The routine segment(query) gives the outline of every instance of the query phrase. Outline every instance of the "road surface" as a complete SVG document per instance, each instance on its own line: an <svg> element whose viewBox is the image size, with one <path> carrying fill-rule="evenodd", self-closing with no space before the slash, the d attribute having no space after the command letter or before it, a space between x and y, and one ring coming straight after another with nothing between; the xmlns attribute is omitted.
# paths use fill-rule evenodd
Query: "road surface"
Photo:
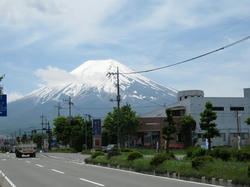
<svg viewBox="0 0 250 187"><path fill-rule="evenodd" d="M4 154L0 153L0 169L10 180L16 187L82 187L80 186L89 187L97 187L101 186L110 187L198 187L215 186L213 185L203 184L192 182L150 175L142 174L130 171L126 171L117 169L103 167L85 164L83 159L89 156L79 154L57 153L37 153L37 158L16 158L14 154Z"/></svg>

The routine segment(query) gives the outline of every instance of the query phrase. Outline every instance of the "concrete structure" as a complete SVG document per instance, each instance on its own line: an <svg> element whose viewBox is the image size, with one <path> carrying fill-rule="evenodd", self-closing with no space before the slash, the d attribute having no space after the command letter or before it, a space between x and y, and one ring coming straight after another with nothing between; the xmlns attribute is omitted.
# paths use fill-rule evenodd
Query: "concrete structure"
<svg viewBox="0 0 250 187"><path fill-rule="evenodd" d="M204 92L200 90L192 90L180 91L178 94L178 101L171 105L167 106L167 108L171 108L173 111L173 115L176 122L180 121L181 117L185 114L193 116L197 123L196 128L196 132L197 144L201 145L205 145L205 139L201 138L203 133L199 126L200 118L200 114L205 108L205 103L209 101L213 104L213 109L217 114L217 120L214 122L216 123L221 135L221 137L214 138L212 141L212 146L236 146L237 142L236 138L239 131L241 139L241 145L249 144L250 128L244 121L250 116L250 88L244 88L244 97L204 97ZM165 112L166 108L163 107L159 109L146 114L141 117L143 124L138 130L139 133L146 132L149 136L151 133L151 139L153 139L153 134L158 133L161 138L161 128L163 127L166 116ZM178 142L178 134L177 134L175 143Z"/></svg>
<svg viewBox="0 0 250 187"><path fill-rule="evenodd" d="M199 126L200 118L200 114L205 108L205 103L209 101L213 104L213 109L217 114L217 119L215 122L221 134L221 137L216 138L212 141L214 146L225 146L223 145L231 146L235 146L236 142L235 138L237 135L237 133L240 133L241 141L242 145L248 144L249 139L250 127L246 125L245 121L250 115L250 88L244 88L244 97L204 97L204 92L200 90L192 90L180 91L178 94L178 102L166 107L172 109L175 115L180 116L184 114L189 114L193 116L197 123L196 133L198 134L198 144L205 144L205 140L201 138L203 133Z"/></svg>

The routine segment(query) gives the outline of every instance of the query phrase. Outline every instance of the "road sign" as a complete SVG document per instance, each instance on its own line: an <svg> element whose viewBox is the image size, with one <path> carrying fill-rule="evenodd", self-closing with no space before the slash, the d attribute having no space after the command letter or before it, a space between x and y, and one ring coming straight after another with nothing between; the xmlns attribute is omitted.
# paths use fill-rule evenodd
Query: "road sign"
<svg viewBox="0 0 250 187"><path fill-rule="evenodd" d="M96 135L100 135L101 133L101 119L93 119L93 134Z"/></svg>
<svg viewBox="0 0 250 187"><path fill-rule="evenodd" d="M0 96L0 118L1 116L6 117L7 115L7 95L5 94L1 95Z"/></svg>

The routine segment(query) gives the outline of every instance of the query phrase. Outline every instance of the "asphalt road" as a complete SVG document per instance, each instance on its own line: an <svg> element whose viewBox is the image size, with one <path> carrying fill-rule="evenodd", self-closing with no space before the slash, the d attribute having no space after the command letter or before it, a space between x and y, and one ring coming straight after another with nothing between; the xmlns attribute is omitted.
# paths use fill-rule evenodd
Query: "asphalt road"
<svg viewBox="0 0 250 187"><path fill-rule="evenodd" d="M14 154L4 154L0 153L0 170L9 178L12 183L18 187L78 187L82 186L87 187L95 187L99 186L112 187L196 187L215 186L213 185L204 184L168 178L149 175L137 173L135 172L109 168L85 164L83 159L88 156L79 154L55 153L38 153L36 158L16 158Z"/></svg>

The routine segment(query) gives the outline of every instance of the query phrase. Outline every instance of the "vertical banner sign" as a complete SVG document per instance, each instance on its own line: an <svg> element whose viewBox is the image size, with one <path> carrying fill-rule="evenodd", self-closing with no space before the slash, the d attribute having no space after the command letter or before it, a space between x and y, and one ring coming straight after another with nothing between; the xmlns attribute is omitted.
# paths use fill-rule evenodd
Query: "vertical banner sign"
<svg viewBox="0 0 250 187"><path fill-rule="evenodd" d="M6 117L7 115L7 95L5 94L1 95L0 96L0 117L3 116L1 117Z"/></svg>
<svg viewBox="0 0 250 187"><path fill-rule="evenodd" d="M96 135L100 135L101 133L101 119L93 119L93 134Z"/></svg>

